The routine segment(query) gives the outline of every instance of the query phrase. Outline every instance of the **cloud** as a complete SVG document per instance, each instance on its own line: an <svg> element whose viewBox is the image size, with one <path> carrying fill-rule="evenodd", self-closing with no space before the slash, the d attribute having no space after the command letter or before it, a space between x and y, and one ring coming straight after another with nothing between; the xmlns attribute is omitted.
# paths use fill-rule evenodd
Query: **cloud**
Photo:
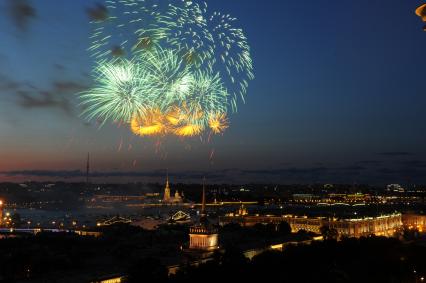
<svg viewBox="0 0 426 283"><path fill-rule="evenodd" d="M45 177L60 177L65 178L84 177L86 176L86 172L79 170L16 170L14 171L6 171L0 172L1 175L12 176L22 176ZM163 178L166 174L166 170L154 170L145 172L137 171L115 171L95 172L91 172L89 176L96 178L101 177L105 178L112 177L159 177ZM202 180L204 176L209 176L209 178L213 178L222 177L224 174L207 173L203 171L183 171L179 172L169 172L169 176L179 178L198 179Z"/></svg>
<svg viewBox="0 0 426 283"><path fill-rule="evenodd" d="M387 184L396 182L401 183L409 182L422 183L426 182L426 167L414 168L407 167L399 168L387 167L371 169L356 165L354 166L328 167L296 167L280 169L238 169L234 168L219 170L212 172L200 171L194 170L169 172L169 176L176 182L189 183L191 182L200 183L205 176L209 183L218 183L243 184L254 183L283 184L334 183L347 184L351 183L378 184ZM94 180L114 182L132 182L137 180L145 182L149 182L153 181L157 182L163 180L166 173L165 170L137 171L128 171L110 170L112 171L91 172L90 177ZM87 174L81 170L19 170L17 171L8 171L0 172L0 174L9 178L25 180L29 178L37 180L73 180L82 181Z"/></svg>
<svg viewBox="0 0 426 283"><path fill-rule="evenodd" d="M409 160L407 161L402 161L397 164L399 164L405 167L416 168L426 168L426 161L416 160Z"/></svg>
<svg viewBox="0 0 426 283"><path fill-rule="evenodd" d="M385 168L380 168L375 172L379 174L378 176L383 183L411 183L424 184L426 181L426 167L420 168L421 167L415 168L411 168L407 167L401 168L393 168L383 167Z"/></svg>
<svg viewBox="0 0 426 283"><path fill-rule="evenodd" d="M391 157L408 156L412 155L412 153L408 152L398 151L394 151L396 152L382 152L377 154L379 155Z"/></svg>
<svg viewBox="0 0 426 283"><path fill-rule="evenodd" d="M68 99L61 97L56 96L50 92L45 91L41 91L37 94L25 91L17 91L18 99L18 105L22 107L27 109L44 108L59 109L69 115L72 113L72 108L70 103Z"/></svg>
<svg viewBox="0 0 426 283"><path fill-rule="evenodd" d="M55 62L54 67L56 70L62 71L66 70L66 67L64 65L57 63L56 64Z"/></svg>
<svg viewBox="0 0 426 283"><path fill-rule="evenodd" d="M14 23L17 27L19 29L22 31L27 31L29 26L30 20L36 18L37 15L36 10L32 4L27 0L8 0L8 11L10 16Z"/></svg>
<svg viewBox="0 0 426 283"><path fill-rule="evenodd" d="M379 165L383 163L383 161L375 160L364 160L356 162L356 164L363 165L371 165L369 166Z"/></svg>
<svg viewBox="0 0 426 283"><path fill-rule="evenodd" d="M70 100L65 94L73 94L88 88L88 86L74 81L54 81L50 90L41 90L29 84L10 84L17 96L17 104L21 107L27 109L58 109L68 115L72 115L73 106ZM0 80L0 90L2 85Z"/></svg>
<svg viewBox="0 0 426 283"><path fill-rule="evenodd" d="M86 10L87 14L90 19L90 20L97 21L105 21L108 17L108 9L103 5L98 3L94 6Z"/></svg>
<svg viewBox="0 0 426 283"><path fill-rule="evenodd" d="M249 174L264 175L307 175L324 173L328 171L329 169L325 167L313 167L311 168L293 168L279 169L275 169L267 170L269 169L261 170L245 170L241 171L242 174L246 174L251 175Z"/></svg>
<svg viewBox="0 0 426 283"><path fill-rule="evenodd" d="M0 74L0 91L13 91L19 89L21 86L21 84L11 79L4 75Z"/></svg>
<svg viewBox="0 0 426 283"><path fill-rule="evenodd" d="M54 89L57 92L61 92L59 93L66 92L71 92L76 93L84 90L88 88L88 86L83 84L78 83L73 81L58 81L53 83Z"/></svg>

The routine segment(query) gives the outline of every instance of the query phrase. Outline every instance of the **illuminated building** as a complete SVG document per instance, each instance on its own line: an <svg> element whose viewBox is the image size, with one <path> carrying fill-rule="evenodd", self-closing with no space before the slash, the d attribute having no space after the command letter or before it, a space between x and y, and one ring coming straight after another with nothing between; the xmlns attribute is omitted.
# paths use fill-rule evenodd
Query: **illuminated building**
<svg viewBox="0 0 426 283"><path fill-rule="evenodd" d="M119 203L131 201L144 201L146 197L147 196L129 195L95 195L92 200L92 202L96 202L98 201L108 203L112 203L117 202Z"/></svg>
<svg viewBox="0 0 426 283"><path fill-rule="evenodd" d="M248 215L248 211L246 207L245 207L243 203L242 202L239 208L236 213L231 212L231 213L226 214L226 216L244 216Z"/></svg>
<svg viewBox="0 0 426 283"><path fill-rule="evenodd" d="M117 275L113 275L111 276L107 276L104 278L99 278L98 280L92 281L90 282L93 283L121 283L125 281L125 280L124 276Z"/></svg>
<svg viewBox="0 0 426 283"><path fill-rule="evenodd" d="M387 185L387 191L394 192L405 192L405 190L401 185L397 184L391 184Z"/></svg>
<svg viewBox="0 0 426 283"><path fill-rule="evenodd" d="M273 224L277 225L282 222L287 222L290 226L293 232L297 232L301 230L320 234L320 227L325 226L335 229L340 236L353 237L358 237L372 235L392 237L398 228L399 229L402 225L402 215L398 213L395 214L392 214L375 217L348 219L330 219L318 217L318 218L299 217L291 215L275 216L226 216L220 218L220 225L225 225L231 223L237 223L243 226L252 226L259 223L262 224Z"/></svg>
<svg viewBox="0 0 426 283"><path fill-rule="evenodd" d="M165 203L181 203L183 202L183 198L182 197L176 189L176 191L173 198L172 196L171 198L171 190L169 184L169 179L167 174L167 176L166 185L164 190L163 201Z"/></svg>
<svg viewBox="0 0 426 283"><path fill-rule="evenodd" d="M3 202L4 201L0 200L0 224L2 227L3 223Z"/></svg>
<svg viewBox="0 0 426 283"><path fill-rule="evenodd" d="M414 214L403 214L402 219L403 224L406 228L411 229L416 229L420 232L424 232L426 229L426 215Z"/></svg>
<svg viewBox="0 0 426 283"><path fill-rule="evenodd" d="M189 248L192 250L197 250L208 251L218 249L218 229L212 226L208 221L206 211L205 209L206 205L205 189L203 185L202 206L201 211L200 220L198 224L190 227L189 238L190 236L190 244Z"/></svg>
<svg viewBox="0 0 426 283"><path fill-rule="evenodd" d="M164 202L169 202L171 198L171 194L169 184L169 179L167 174L166 186L164 190L164 194L163 199Z"/></svg>

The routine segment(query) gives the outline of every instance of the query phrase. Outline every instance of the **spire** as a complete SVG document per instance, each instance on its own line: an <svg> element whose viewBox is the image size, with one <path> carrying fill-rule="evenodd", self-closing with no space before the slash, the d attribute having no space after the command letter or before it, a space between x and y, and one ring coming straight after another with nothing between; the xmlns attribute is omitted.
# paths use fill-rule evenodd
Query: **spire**
<svg viewBox="0 0 426 283"><path fill-rule="evenodd" d="M164 190L164 195L163 200L167 202L170 201L171 196L170 193L171 195L169 184L169 180L168 171L167 169L166 185L166 186Z"/></svg>
<svg viewBox="0 0 426 283"><path fill-rule="evenodd" d="M203 180L203 186L202 199L202 203L201 216L206 216L206 210L205 212L206 204L205 188L205 177Z"/></svg>
<svg viewBox="0 0 426 283"><path fill-rule="evenodd" d="M169 177L168 170L167 168L166 179L166 188L169 188Z"/></svg>
<svg viewBox="0 0 426 283"><path fill-rule="evenodd" d="M90 166L90 155L88 151L87 156L86 171L86 185L90 184L89 183Z"/></svg>

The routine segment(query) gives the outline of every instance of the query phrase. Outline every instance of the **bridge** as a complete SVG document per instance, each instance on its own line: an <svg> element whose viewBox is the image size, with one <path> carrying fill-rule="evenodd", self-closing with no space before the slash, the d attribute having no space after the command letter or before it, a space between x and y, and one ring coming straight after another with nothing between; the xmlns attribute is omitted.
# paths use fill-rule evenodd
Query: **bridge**
<svg viewBox="0 0 426 283"><path fill-rule="evenodd" d="M171 218L172 221L180 222L189 221L191 217L190 216L190 215L182 211L178 211L178 212L174 214Z"/></svg>

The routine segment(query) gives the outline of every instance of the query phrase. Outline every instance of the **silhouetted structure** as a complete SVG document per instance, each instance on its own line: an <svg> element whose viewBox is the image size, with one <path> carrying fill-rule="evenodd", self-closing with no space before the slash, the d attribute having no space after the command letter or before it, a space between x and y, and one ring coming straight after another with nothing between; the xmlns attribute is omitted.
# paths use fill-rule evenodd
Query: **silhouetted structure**
<svg viewBox="0 0 426 283"><path fill-rule="evenodd" d="M189 237L190 235L190 249L197 250L214 250L218 248L218 229L212 226L209 222L207 218L206 207L206 202L205 187L203 183L202 206L200 215L200 219L198 224L190 227Z"/></svg>
<svg viewBox="0 0 426 283"><path fill-rule="evenodd" d="M86 169L86 186L90 185L89 184L90 178L89 180L90 172L90 155L88 152L87 156Z"/></svg>

